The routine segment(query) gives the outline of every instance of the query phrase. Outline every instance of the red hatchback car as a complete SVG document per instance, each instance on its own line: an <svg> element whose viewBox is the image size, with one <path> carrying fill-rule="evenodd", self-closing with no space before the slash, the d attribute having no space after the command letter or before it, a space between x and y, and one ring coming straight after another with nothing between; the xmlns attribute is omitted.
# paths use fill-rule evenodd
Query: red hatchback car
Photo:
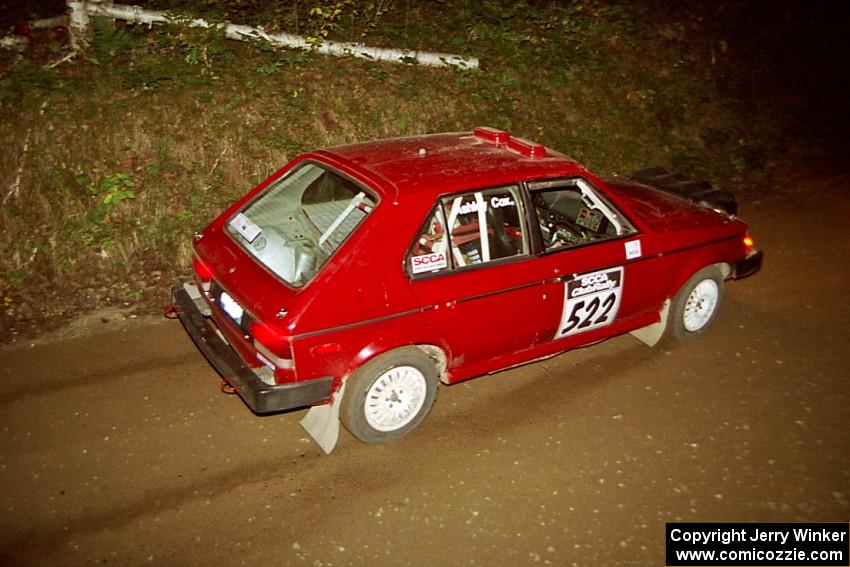
<svg viewBox="0 0 850 567"><path fill-rule="evenodd" d="M422 423L435 400L438 382L450 384L542 358L629 331L651 346L666 335L686 341L703 333L714 318L722 298L724 281L758 272L762 261L729 193L650 169L636 176L644 182L599 179L575 161L548 148L487 127L472 131L369 142L321 150L300 156L242 198L194 238L194 278L172 291L180 319L202 352L256 414L313 405L302 424L327 452L335 446L339 419L353 435L366 442L385 442L404 435Z"/></svg>

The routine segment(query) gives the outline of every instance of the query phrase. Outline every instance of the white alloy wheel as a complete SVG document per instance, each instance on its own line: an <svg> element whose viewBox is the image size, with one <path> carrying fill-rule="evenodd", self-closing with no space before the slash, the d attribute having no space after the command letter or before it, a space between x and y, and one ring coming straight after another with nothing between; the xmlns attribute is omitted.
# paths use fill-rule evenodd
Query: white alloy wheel
<svg viewBox="0 0 850 567"><path fill-rule="evenodd" d="M430 411L437 395L438 374L433 359L417 346L405 346L386 352L365 363L349 376L345 395L340 406L340 419L345 427L357 438L368 443L384 443L405 436L420 425Z"/></svg>
<svg viewBox="0 0 850 567"><path fill-rule="evenodd" d="M666 330L669 338L681 341L690 341L700 336L709 328L716 317L723 298L723 275L717 265L710 265L703 268L691 276L673 297L669 309Z"/></svg>
<svg viewBox="0 0 850 567"><path fill-rule="evenodd" d="M717 282L712 279L704 279L696 285L688 296L683 311L683 321L686 330L690 332L697 332L707 325L711 321L717 306L720 292Z"/></svg>
<svg viewBox="0 0 850 567"><path fill-rule="evenodd" d="M427 385L426 378L420 370L412 366L397 366L386 371L376 379L366 393L364 410L366 421L370 427L381 432L391 432L401 429L407 425L418 415L424 404L427 396Z"/></svg>

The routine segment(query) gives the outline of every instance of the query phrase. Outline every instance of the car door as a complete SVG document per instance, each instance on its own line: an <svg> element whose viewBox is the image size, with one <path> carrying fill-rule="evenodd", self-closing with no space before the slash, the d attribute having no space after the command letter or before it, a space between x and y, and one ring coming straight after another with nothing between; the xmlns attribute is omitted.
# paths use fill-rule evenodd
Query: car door
<svg viewBox="0 0 850 567"><path fill-rule="evenodd" d="M518 185L470 191L441 198L420 231L406 259L407 270L411 278L411 288L420 305L426 310L426 317L450 354L450 371L462 365L469 369L477 368L486 371L489 364L496 359L532 347L544 337L542 318L548 315L544 294L545 266L533 262L526 213Z"/></svg>
<svg viewBox="0 0 850 567"><path fill-rule="evenodd" d="M549 299L549 310L557 310L557 317L546 317L548 340L563 340L565 348L597 340L618 332L631 321L657 307L661 300L663 286L658 285L660 258L646 254L644 239L627 217L587 180L575 178L528 183L532 218L539 232L539 262L541 271L555 276L543 285Z"/></svg>

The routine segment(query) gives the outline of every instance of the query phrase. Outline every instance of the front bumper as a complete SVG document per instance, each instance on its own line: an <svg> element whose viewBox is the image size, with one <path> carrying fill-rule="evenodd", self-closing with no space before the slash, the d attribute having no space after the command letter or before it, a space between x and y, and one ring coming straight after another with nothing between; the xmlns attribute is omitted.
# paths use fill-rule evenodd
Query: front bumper
<svg viewBox="0 0 850 567"><path fill-rule="evenodd" d="M755 250L748 255L742 260L733 265L732 266L731 277L736 280L748 277L758 272L762 268L763 255L763 251L759 250Z"/></svg>
<svg viewBox="0 0 850 567"><path fill-rule="evenodd" d="M288 384L270 385L265 383L259 377L236 353L216 330L212 321L203 314L209 311L209 307L191 282L173 288L172 295L180 321L199 349L213 366L236 391L246 404L257 414L265 414L294 408L314 405L328 400L331 395L332 376ZM195 292L190 295L189 286Z"/></svg>

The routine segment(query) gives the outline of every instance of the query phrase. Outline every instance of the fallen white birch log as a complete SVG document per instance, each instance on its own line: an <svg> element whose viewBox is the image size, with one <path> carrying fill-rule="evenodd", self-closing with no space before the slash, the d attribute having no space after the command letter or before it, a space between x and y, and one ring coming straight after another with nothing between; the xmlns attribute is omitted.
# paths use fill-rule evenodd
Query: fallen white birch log
<svg viewBox="0 0 850 567"><path fill-rule="evenodd" d="M260 39L276 46L300 49L314 49L320 53L337 56L353 56L380 61L399 62L415 61L420 64L430 66L456 66L466 68L477 68L479 64L478 59L471 57L467 58L456 54L414 51L402 49L371 47L356 43L325 41L319 45L314 45L302 37L285 33L270 34L259 28L237 24L227 23L222 25L227 38L238 40ZM147 10L137 6L106 3L91 3L83 1L70 1L72 28L76 22L84 26L88 24L88 15L101 16L149 25L176 21L161 11ZM201 19L176 20L182 24L192 27L208 28L220 25Z"/></svg>
<svg viewBox="0 0 850 567"><path fill-rule="evenodd" d="M50 18L29 21L24 23L25 29L31 30L38 29L48 29L68 25L69 19L67 15L63 15ZM11 34L0 38L0 48L20 51L24 51L29 47L30 41L29 37L23 35Z"/></svg>

